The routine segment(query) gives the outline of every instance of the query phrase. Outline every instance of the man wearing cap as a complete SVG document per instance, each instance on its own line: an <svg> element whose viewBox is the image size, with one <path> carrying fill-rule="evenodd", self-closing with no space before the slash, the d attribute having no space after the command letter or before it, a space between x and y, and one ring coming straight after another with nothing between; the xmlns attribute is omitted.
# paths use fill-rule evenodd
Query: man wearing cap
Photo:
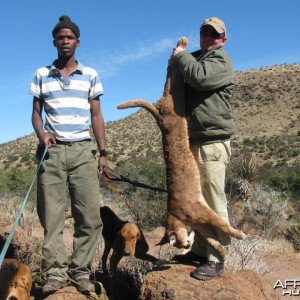
<svg viewBox="0 0 300 300"><path fill-rule="evenodd" d="M204 20L200 28L200 50L190 54L179 46L174 49L173 54L177 59L180 71L186 83L185 101L191 150L197 162L200 173L203 196L212 209L218 213L222 218L229 222L226 196L224 191L225 187L225 178L226 168L231 156L230 139L235 131L235 127L230 105L233 89L233 69L231 61L223 48L226 42L226 30L224 22L215 17ZM190 252L184 255L176 255L173 260L184 261L196 261L201 262L199 267L191 273L192 277L202 280L209 280L224 272L224 262L219 253L211 246L196 232L195 239ZM211 227L211 235L223 245L228 248L230 244L230 237Z"/></svg>
<svg viewBox="0 0 300 300"><path fill-rule="evenodd" d="M37 204L38 215L44 230L44 239L42 249L43 258L42 263L42 268L47 280L42 290L44 294L50 294L67 285L68 275L72 278L78 290L85 293L95 291L95 286L90 280L90 265L94 257L102 224L100 217L100 199L98 175L104 165L108 165L105 149L105 137L104 122L100 107L100 97L104 92L97 72L93 69L85 66L75 59L75 52L80 43L79 39L80 31L77 25L67 16L62 16L52 31L54 45L57 49L58 57L51 65L40 68L36 71L30 86L30 92L33 96L32 124L39 140L37 157L41 158L47 145L48 147L44 162L38 173ZM64 215L68 201L66 196L68 190L71 200L71 208L74 221L73 254L69 260L64 246L63 233L65 219ZM100 155L97 162L88 124L89 116L91 120L91 124ZM42 110L45 114L45 123L42 118Z"/></svg>

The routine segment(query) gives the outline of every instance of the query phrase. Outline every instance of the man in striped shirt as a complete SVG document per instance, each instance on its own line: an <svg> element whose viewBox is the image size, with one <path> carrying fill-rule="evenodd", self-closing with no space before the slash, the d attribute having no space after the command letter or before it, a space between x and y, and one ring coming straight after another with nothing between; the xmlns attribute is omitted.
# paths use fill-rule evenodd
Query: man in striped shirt
<svg viewBox="0 0 300 300"><path fill-rule="evenodd" d="M42 251L43 256L42 267L47 280L43 288L43 294L50 294L67 285L68 275L72 278L76 284L77 289L82 292L92 292L96 289L90 281L90 265L94 257L101 229L100 208L100 199L98 175L104 165L108 165L105 149L105 128L100 106L100 97L103 93L103 88L97 73L94 69L83 66L80 62L75 59L75 52L80 43L79 39L80 31L77 25L67 16L62 16L52 31L54 45L57 49L58 57L50 66L39 68L36 72L30 86L30 92L33 96L32 124L39 140L39 146L37 154L43 154L45 147L49 146L43 165L38 174L37 208L40 221L44 229L44 239ZM74 220L73 253L70 259L68 259L63 240L64 215L68 201L66 195L68 190L71 200L71 207ZM91 124L100 155L97 163L89 130L89 118L91 118ZM43 111L46 119L43 122Z"/></svg>

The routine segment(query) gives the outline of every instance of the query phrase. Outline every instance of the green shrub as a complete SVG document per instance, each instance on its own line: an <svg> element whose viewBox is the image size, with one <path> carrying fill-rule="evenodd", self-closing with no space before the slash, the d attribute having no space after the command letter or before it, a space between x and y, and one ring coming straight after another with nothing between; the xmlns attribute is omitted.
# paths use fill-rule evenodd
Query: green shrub
<svg viewBox="0 0 300 300"><path fill-rule="evenodd" d="M21 159L21 163L27 162L31 160L31 154L27 153L23 155Z"/></svg>
<svg viewBox="0 0 300 300"><path fill-rule="evenodd" d="M300 172L295 171L291 171L289 172L277 173L273 173L263 180L263 182L273 187L277 190L280 191L284 191L288 193L290 195L297 198L300 196Z"/></svg>
<svg viewBox="0 0 300 300"><path fill-rule="evenodd" d="M34 172L32 171L23 171L17 168L14 168L10 170L4 170L0 171L0 191L3 192L12 192L16 193L25 194L29 188L31 182L33 178Z"/></svg>
<svg viewBox="0 0 300 300"><path fill-rule="evenodd" d="M266 164L265 162L263 166L268 169L271 169L273 165L273 163L271 162L266 162Z"/></svg>
<svg viewBox="0 0 300 300"><path fill-rule="evenodd" d="M123 182L117 184L117 191L119 191L122 197L127 201L134 211L134 214L138 215L138 221L142 228L148 230L165 225L165 219L167 200L167 193L156 191L153 189L139 187L134 184ZM130 180L130 181L144 184L154 188L165 189L166 187L165 165L163 161L159 160L153 160L148 157L134 157L136 158L118 165L116 169L123 177Z"/></svg>

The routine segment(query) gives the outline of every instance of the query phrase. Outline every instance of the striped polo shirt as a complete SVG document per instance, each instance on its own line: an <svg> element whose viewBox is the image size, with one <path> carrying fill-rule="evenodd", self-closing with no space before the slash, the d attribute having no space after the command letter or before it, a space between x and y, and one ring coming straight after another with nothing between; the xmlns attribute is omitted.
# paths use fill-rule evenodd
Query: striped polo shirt
<svg viewBox="0 0 300 300"><path fill-rule="evenodd" d="M53 134L58 140L65 141L78 141L90 138L89 126L90 108L90 100L103 94L103 88L96 70L83 66L78 60L76 70L66 78L62 76L58 69L55 68L54 63L50 66L46 66L38 69L34 75L33 79L30 85L29 93L34 96L43 100L45 115L44 130Z"/></svg>

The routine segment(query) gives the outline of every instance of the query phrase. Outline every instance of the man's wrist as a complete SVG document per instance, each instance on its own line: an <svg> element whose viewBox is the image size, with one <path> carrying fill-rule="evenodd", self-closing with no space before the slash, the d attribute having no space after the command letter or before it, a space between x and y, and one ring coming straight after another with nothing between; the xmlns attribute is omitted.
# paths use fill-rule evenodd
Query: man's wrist
<svg viewBox="0 0 300 300"><path fill-rule="evenodd" d="M106 157L107 155L107 153L105 149L104 149L100 150L99 154L100 152L100 157Z"/></svg>

